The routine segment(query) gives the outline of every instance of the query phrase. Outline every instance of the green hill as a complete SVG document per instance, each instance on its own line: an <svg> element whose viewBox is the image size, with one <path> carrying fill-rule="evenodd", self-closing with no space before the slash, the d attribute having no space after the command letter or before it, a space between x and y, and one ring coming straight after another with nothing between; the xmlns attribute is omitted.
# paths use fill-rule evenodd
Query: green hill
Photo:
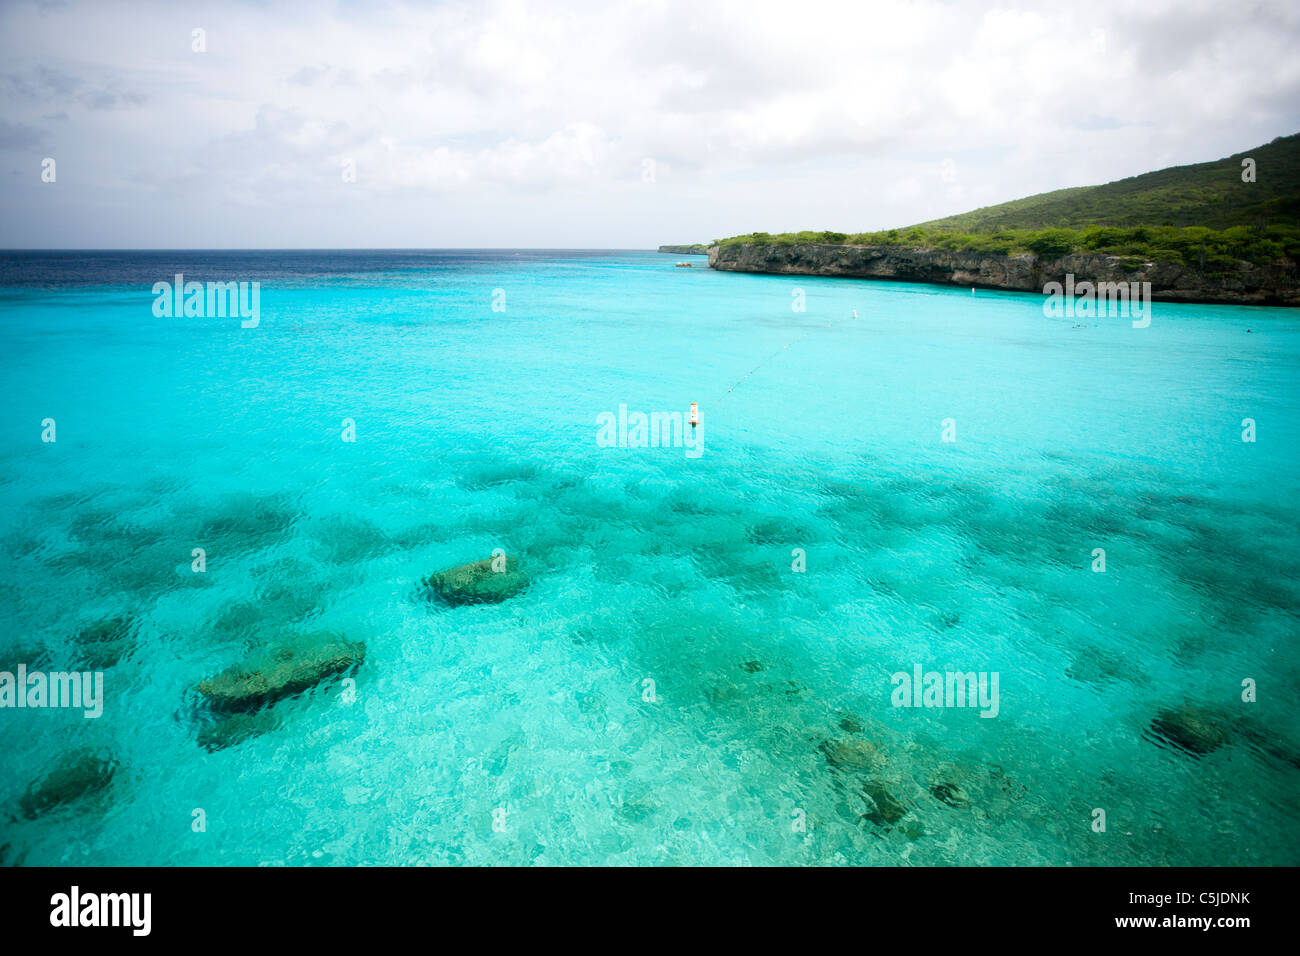
<svg viewBox="0 0 1300 956"><path fill-rule="evenodd" d="M1231 272L1241 260L1261 265L1300 259L1300 133L1275 139L1266 145L1213 162L1169 168L1098 186L1062 189L908 227L870 233L804 232L773 235L756 233L719 240L717 244L789 245L808 244L899 246L1001 255L1031 253L1048 259L1070 254L1103 254L1184 265L1205 273ZM1242 182L1243 158L1256 160L1256 182Z"/></svg>
<svg viewBox="0 0 1300 956"><path fill-rule="evenodd" d="M1277 138L1266 145L1212 162L1172 167L1101 185L1058 190L919 224L919 228L935 232L989 233L1007 229L1083 228L1089 226L1197 226L1220 230L1236 226L1300 225L1300 134ZM1256 161L1256 182L1242 182L1242 161L1248 157Z"/></svg>

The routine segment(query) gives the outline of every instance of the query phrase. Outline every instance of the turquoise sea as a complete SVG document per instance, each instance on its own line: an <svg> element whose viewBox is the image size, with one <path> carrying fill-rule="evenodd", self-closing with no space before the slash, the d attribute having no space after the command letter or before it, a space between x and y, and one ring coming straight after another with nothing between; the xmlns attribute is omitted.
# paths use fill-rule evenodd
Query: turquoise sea
<svg viewBox="0 0 1300 956"><path fill-rule="evenodd" d="M104 671L104 716L55 709L0 709L0 863L95 865L620 864L821 865L1203 865L1300 863L1300 648L1300 440L1300 316L1294 310L1155 303L1149 329L1122 318L1045 318L1040 296L895 283L719 273L643 252L413 252L11 253L0 254L0 668L81 669L108 621L120 654ZM274 727L222 749L203 747L196 682L277 643L323 632L366 643L364 664L273 707ZM416 587L428 573L489 557L497 547L517 558L530 586L502 603L450 606L429 602ZM260 320L155 317L152 284L185 279L260 282ZM998 673L999 710L892 707L891 674L924 670ZM698 402L701 451L599 445L601 412L685 412ZM108 787L28 818L22 795L79 747L110 753L119 766ZM1158 712L1190 704L1232 714L1227 742L1201 755L1158 744L1147 729Z"/></svg>

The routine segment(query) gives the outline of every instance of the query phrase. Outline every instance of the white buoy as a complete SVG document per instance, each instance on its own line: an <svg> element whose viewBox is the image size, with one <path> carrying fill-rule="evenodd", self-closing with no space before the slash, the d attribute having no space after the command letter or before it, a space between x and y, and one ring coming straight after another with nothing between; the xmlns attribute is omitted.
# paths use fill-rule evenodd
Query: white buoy
<svg viewBox="0 0 1300 956"><path fill-rule="evenodd" d="M852 311L852 318L856 319L858 318L858 314L856 309Z"/></svg>
<svg viewBox="0 0 1300 956"><path fill-rule="evenodd" d="M694 427L698 425L699 421L698 403L690 403L690 410L689 423Z"/></svg>

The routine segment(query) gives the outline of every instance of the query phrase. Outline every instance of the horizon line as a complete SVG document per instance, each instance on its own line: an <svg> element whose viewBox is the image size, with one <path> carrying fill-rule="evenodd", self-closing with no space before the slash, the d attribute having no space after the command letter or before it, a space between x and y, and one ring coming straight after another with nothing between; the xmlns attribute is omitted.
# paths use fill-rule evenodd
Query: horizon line
<svg viewBox="0 0 1300 956"><path fill-rule="evenodd" d="M25 252L227 252L254 251L281 252L379 252L458 251L559 251L658 252L658 247L609 247L589 246L567 247L474 247L464 246L442 247L388 247L384 246L366 247L251 247L0 247L0 253ZM667 243L664 245L695 245L692 243Z"/></svg>

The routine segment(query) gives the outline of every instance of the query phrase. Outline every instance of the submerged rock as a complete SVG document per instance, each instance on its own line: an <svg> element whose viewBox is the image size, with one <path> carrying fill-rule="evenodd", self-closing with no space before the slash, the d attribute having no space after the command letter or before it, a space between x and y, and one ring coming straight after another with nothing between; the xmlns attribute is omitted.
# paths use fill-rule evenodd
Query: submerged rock
<svg viewBox="0 0 1300 956"><path fill-rule="evenodd" d="M909 842L914 842L922 838L926 835L923 827L917 822L913 820L908 820L899 825L898 830Z"/></svg>
<svg viewBox="0 0 1300 956"><path fill-rule="evenodd" d="M494 558L489 558L441 571L422 579L421 584L434 596L446 603L454 605L501 602L525 589L528 584L527 578L519 572L517 559L506 556L501 571L493 570Z"/></svg>
<svg viewBox="0 0 1300 956"><path fill-rule="evenodd" d="M533 482L539 478L539 470L534 464L521 462L498 462L483 466L471 473L466 474L457 479L458 486L467 490L480 491L516 482Z"/></svg>
<svg viewBox="0 0 1300 956"><path fill-rule="evenodd" d="M999 817L1011 811L1014 806L1030 795L1027 787L1014 778L1008 776L1000 765L989 765L986 770L986 777L980 793L980 806L974 810L978 814L985 814L992 817Z"/></svg>
<svg viewBox="0 0 1300 956"><path fill-rule="evenodd" d="M907 808L882 785L874 781L868 781L863 788L863 792L873 807L864 817L877 826L891 826L903 818L908 812Z"/></svg>
<svg viewBox="0 0 1300 956"><path fill-rule="evenodd" d="M983 772L955 763L945 761L934 768L929 780L929 792L936 799L949 806L956 808L967 808L971 806L972 798L966 787L972 787L980 798L984 797L987 783L994 781L994 770Z"/></svg>
<svg viewBox="0 0 1300 956"><path fill-rule="evenodd" d="M968 796L960 785L945 781L931 784L930 791L934 797L949 806L956 808L967 808L970 803Z"/></svg>
<svg viewBox="0 0 1300 956"><path fill-rule="evenodd" d="M1072 662L1065 672L1067 677L1080 682L1095 683L1103 683L1109 680L1123 679L1126 675L1125 664L1121 658L1097 648L1085 648L1075 656Z"/></svg>
<svg viewBox="0 0 1300 956"><path fill-rule="evenodd" d="M75 637L79 659L85 667L91 670L101 670L113 666L133 647L135 624L130 617L119 616L99 620L81 629Z"/></svg>
<svg viewBox="0 0 1300 956"><path fill-rule="evenodd" d="M1266 757L1286 763L1295 768L1300 769L1300 752L1287 740L1274 738L1272 728L1266 731L1250 722L1243 721L1238 724L1236 728L1251 747Z"/></svg>
<svg viewBox="0 0 1300 956"><path fill-rule="evenodd" d="M706 688L705 695L711 704L719 706L753 700L776 694L792 697L800 696L806 688L794 681L783 681L737 684L727 680L723 680Z"/></svg>
<svg viewBox="0 0 1300 956"><path fill-rule="evenodd" d="M233 712L255 710L281 699L304 691L326 679L361 664L364 660L365 646L359 642L351 643L331 635L314 642L302 641L262 653L201 682L197 690L218 711Z"/></svg>
<svg viewBox="0 0 1300 956"><path fill-rule="evenodd" d="M296 584L276 583L262 590L254 599L227 603L213 624L214 630L225 634L240 635L253 635L263 628L283 627L302 622L318 613L323 586L303 583L303 573L297 569L285 569L285 577L295 580Z"/></svg>
<svg viewBox="0 0 1300 956"><path fill-rule="evenodd" d="M250 738L276 729L280 723L279 717L271 709L257 712L232 715L202 729L198 734L197 743L211 752L239 744Z"/></svg>
<svg viewBox="0 0 1300 956"><path fill-rule="evenodd" d="M750 691L746 688L724 680L705 689L705 696L712 705L723 705L746 700L750 695Z"/></svg>
<svg viewBox="0 0 1300 956"><path fill-rule="evenodd" d="M24 664L29 671L39 669L50 660L47 648L31 645L23 645L4 652L0 653L0 670L16 671L18 664Z"/></svg>
<svg viewBox="0 0 1300 956"><path fill-rule="evenodd" d="M1202 708L1185 706L1160 711L1151 722L1150 730L1158 742L1167 743L1185 752L1198 757L1218 749L1228 741L1228 731L1214 714Z"/></svg>
<svg viewBox="0 0 1300 956"><path fill-rule="evenodd" d="M19 801L25 817L32 819L47 811L102 790L111 783L118 764L110 755L88 748L82 748L65 753L52 771L42 779L32 783Z"/></svg>
<svg viewBox="0 0 1300 956"><path fill-rule="evenodd" d="M635 801L622 803L618 808L618 812L622 817L630 822L639 823L651 817L655 813L656 807L644 802Z"/></svg>
<svg viewBox="0 0 1300 956"><path fill-rule="evenodd" d="M837 768L852 771L874 771L883 767L887 761L883 752L874 744L866 740L851 738L842 738L823 741L820 747L828 763Z"/></svg>
<svg viewBox="0 0 1300 956"><path fill-rule="evenodd" d="M0 845L0 866L20 867L24 865L27 852L25 848L18 851L15 856L10 852L14 849L11 844Z"/></svg>

